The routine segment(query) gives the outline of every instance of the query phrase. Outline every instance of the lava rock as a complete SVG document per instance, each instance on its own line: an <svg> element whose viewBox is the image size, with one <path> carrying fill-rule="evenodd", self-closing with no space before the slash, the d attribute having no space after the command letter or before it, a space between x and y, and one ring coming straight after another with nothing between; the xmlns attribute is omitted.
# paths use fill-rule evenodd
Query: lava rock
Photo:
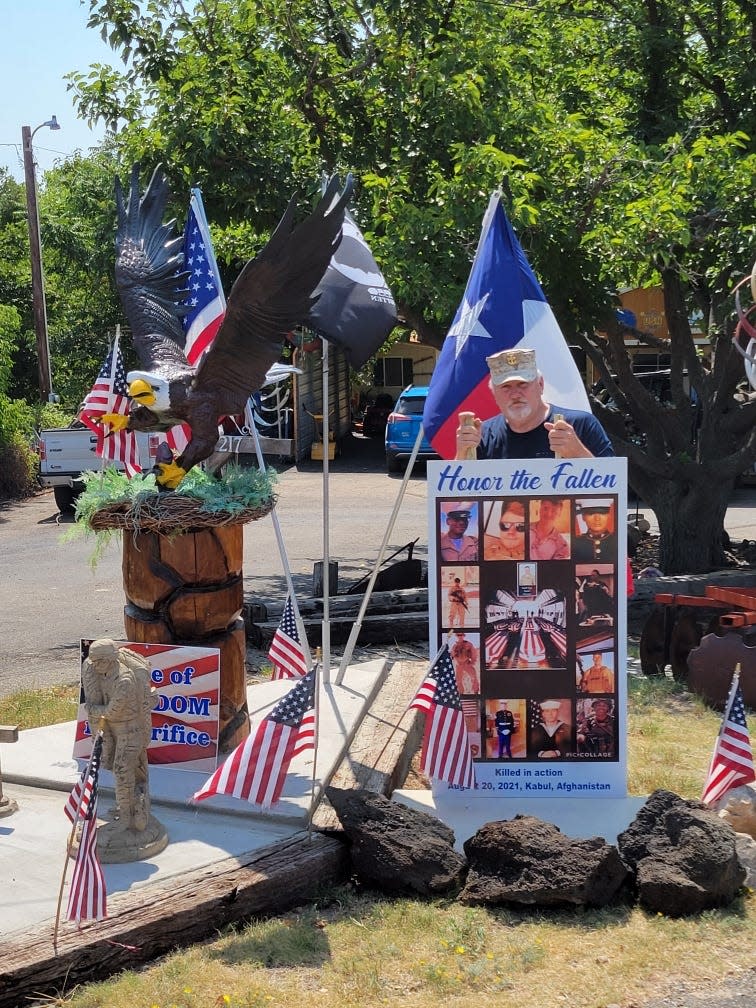
<svg viewBox="0 0 756 1008"><path fill-rule="evenodd" d="M458 899L465 904L499 904L535 907L601 907L612 901L620 891L629 874L616 848L601 838L577 839L564 836L556 826L534 817L519 815L512 820L486 823L463 846L470 864L465 886Z"/></svg>
<svg viewBox="0 0 756 1008"><path fill-rule="evenodd" d="M700 802L684 800L670 791L658 790L652 793L631 824L617 839L621 857L635 874L639 902L645 909L671 916L682 916L697 913L708 908L725 906L732 902L745 880L746 874L738 859L733 829Z"/></svg>
<svg viewBox="0 0 756 1008"><path fill-rule="evenodd" d="M454 848L454 832L438 819L424 812L410 809L375 793L327 787L326 793L338 816L350 845L350 854L354 872L362 882L389 893L417 893L424 895L443 893L459 886L466 866L465 860Z"/></svg>

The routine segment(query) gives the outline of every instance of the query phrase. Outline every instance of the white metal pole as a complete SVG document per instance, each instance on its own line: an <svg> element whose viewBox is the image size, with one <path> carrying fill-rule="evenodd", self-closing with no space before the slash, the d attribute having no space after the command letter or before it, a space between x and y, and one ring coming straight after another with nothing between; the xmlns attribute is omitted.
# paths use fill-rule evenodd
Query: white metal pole
<svg viewBox="0 0 756 1008"><path fill-rule="evenodd" d="M322 423L323 439L323 576L322 580L323 602L322 637L322 679L324 684L330 683L330 608L329 604L330 588L329 504L329 379L329 343L324 337L321 341L322 349L323 419Z"/></svg>
<svg viewBox="0 0 756 1008"><path fill-rule="evenodd" d="M348 664L351 659L356 642L376 579L386 551L389 539L394 527L406 489L423 437L423 429L421 424L405 472L373 570L356 620L353 626L341 660L336 680L336 685L341 685Z"/></svg>
<svg viewBox="0 0 756 1008"><path fill-rule="evenodd" d="M306 666L311 668L312 658L302 618L299 609L286 550L275 506L271 512L273 524L285 577L303 652ZM266 468L258 432L253 419L250 428L254 440L259 469L265 473Z"/></svg>

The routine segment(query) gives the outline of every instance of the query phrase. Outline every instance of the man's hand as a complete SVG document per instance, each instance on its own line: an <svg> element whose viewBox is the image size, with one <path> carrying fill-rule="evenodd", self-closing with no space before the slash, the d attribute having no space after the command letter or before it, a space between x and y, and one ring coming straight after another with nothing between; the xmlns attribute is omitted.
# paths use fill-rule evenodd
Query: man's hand
<svg viewBox="0 0 756 1008"><path fill-rule="evenodd" d="M460 460L476 459L476 451L481 439L481 422L479 418L473 416L472 423L461 423L456 432L456 448L455 459Z"/></svg>
<svg viewBox="0 0 756 1008"><path fill-rule="evenodd" d="M101 415L97 422L111 429L106 433L111 434L124 429L128 426L129 420L129 416L123 414L107 413Z"/></svg>
<svg viewBox="0 0 756 1008"><path fill-rule="evenodd" d="M593 457L592 453L582 443L569 423L562 418L553 423L546 422L544 425L548 433L549 446L556 457L566 458Z"/></svg>

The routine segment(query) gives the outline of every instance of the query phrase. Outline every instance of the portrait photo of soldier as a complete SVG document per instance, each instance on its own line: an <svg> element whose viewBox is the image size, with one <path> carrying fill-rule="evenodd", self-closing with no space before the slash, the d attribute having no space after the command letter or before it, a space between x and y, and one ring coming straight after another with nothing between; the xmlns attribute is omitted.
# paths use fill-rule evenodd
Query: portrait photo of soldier
<svg viewBox="0 0 756 1008"><path fill-rule="evenodd" d="M485 708L487 735L486 756L492 760L502 760L526 757L526 740L524 727L526 720L526 701L521 698L504 697L485 700Z"/></svg>
<svg viewBox="0 0 756 1008"><path fill-rule="evenodd" d="M608 564L599 565L579 565L575 568L576 610L579 625L584 631L596 625L602 627L613 626L616 601L615 596L615 566Z"/></svg>
<svg viewBox="0 0 756 1008"><path fill-rule="evenodd" d="M452 659L458 691L463 695L478 694L480 690L480 633L468 633L463 629L455 629L448 636L449 653Z"/></svg>
<svg viewBox="0 0 756 1008"><path fill-rule="evenodd" d="M441 568L441 615L443 627L448 629L463 628L477 629L479 620L479 579L477 567L466 565L464 566L445 566Z"/></svg>
<svg viewBox="0 0 756 1008"><path fill-rule="evenodd" d="M537 500L531 500L529 507L529 546L528 554L531 560L565 560L570 558L570 502L554 497L547 497Z"/></svg>
<svg viewBox="0 0 756 1008"><path fill-rule="evenodd" d="M477 523L478 507L477 502L461 501L441 502L439 549L440 557L443 562L476 563L479 557L478 522Z"/></svg>
<svg viewBox="0 0 756 1008"><path fill-rule="evenodd" d="M577 700L577 718L576 733L577 751L580 755L612 758L616 756L616 721L613 698L598 697L594 699Z"/></svg>
<svg viewBox="0 0 756 1008"><path fill-rule="evenodd" d="M575 505L577 533L574 538L572 546L572 556L576 563L610 563L616 561L617 551L617 534L615 503L612 498L586 498L577 500Z"/></svg>
<svg viewBox="0 0 756 1008"><path fill-rule="evenodd" d="M484 508L484 560L524 560L526 531L525 505L522 500L490 501Z"/></svg>
<svg viewBox="0 0 756 1008"><path fill-rule="evenodd" d="M531 701L530 720L528 735L528 756L539 759L557 759L568 755L572 749L571 703L567 698L548 698L540 701Z"/></svg>

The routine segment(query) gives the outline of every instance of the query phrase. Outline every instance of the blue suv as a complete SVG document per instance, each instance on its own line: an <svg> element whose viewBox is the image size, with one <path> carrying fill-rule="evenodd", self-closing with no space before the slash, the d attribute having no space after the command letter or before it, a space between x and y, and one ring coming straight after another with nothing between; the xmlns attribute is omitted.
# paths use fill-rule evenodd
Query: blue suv
<svg viewBox="0 0 756 1008"><path fill-rule="evenodd" d="M400 395L392 411L387 420L385 438L386 460L387 472L394 473L403 471L412 452L422 420L423 412L428 392L428 386L408 386ZM418 453L418 458L427 460L439 457L424 434Z"/></svg>

